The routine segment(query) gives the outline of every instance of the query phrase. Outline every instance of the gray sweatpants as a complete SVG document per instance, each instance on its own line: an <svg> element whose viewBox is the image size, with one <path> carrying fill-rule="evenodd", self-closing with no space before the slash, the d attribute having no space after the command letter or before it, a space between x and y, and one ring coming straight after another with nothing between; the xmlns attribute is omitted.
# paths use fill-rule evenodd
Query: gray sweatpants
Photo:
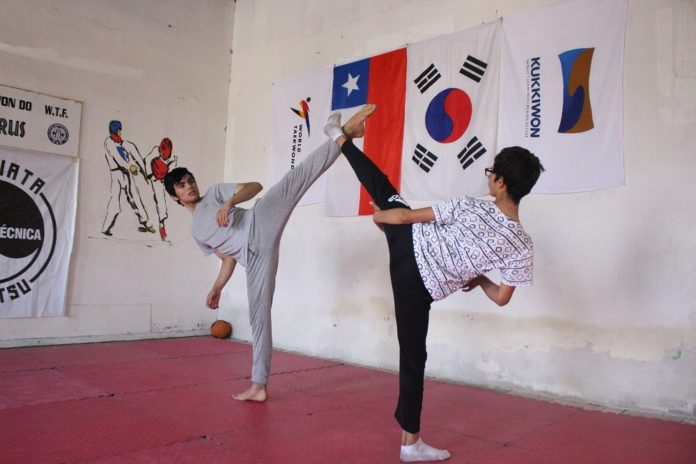
<svg viewBox="0 0 696 464"><path fill-rule="evenodd" d="M265 385L268 381L272 350L271 309L275 285L279 254L279 246L283 231L292 211L307 190L335 161L341 152L339 148L333 141L329 140L313 152L267 191L263 197L257 201L253 208L253 219L249 240L248 260L246 270L250 320L253 339L253 351L252 382Z"/></svg>

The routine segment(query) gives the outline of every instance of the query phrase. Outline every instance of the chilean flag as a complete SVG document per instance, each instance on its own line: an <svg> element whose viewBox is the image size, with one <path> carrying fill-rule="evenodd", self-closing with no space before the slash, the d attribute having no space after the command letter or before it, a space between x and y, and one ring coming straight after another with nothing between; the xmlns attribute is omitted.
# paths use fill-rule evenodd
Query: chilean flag
<svg viewBox="0 0 696 464"><path fill-rule="evenodd" d="M333 74L332 97L331 111L341 110L343 123L362 106L369 103L377 105L377 109L367 121L364 139L357 139L353 142L359 147L362 141L362 149L379 168L387 175L394 186L399 189L401 181L401 172L406 92L407 54L405 47L394 51L335 67ZM341 157L329 174L326 203L326 214L332 216L371 215L374 211L369 203L371 199L368 193L359 183L355 175L345 159Z"/></svg>

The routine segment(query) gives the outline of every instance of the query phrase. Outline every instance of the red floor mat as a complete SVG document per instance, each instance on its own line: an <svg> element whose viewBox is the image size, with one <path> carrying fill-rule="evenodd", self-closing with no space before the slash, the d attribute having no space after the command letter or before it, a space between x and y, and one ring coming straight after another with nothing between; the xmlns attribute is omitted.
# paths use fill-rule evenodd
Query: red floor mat
<svg viewBox="0 0 696 464"><path fill-rule="evenodd" d="M132 463L303 463L398 463L400 429L392 417L397 395L398 377L394 374L281 352L274 352L268 402L261 404L240 403L231 399L232 394L248 388L251 354L250 345L204 337L0 350L0 463L90 463L109 464ZM696 464L696 425L588 410L466 386L426 380L422 430L425 441L451 451L452 462L498 464Z"/></svg>

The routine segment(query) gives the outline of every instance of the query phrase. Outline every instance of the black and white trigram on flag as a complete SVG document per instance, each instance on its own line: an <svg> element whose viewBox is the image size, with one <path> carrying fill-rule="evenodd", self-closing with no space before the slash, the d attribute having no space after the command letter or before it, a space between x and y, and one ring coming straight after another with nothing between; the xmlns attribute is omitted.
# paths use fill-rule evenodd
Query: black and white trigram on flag
<svg viewBox="0 0 696 464"><path fill-rule="evenodd" d="M417 144L412 159L413 162L425 172L430 172L430 170L434 165L437 160L437 156L426 149L426 148L419 144Z"/></svg>
<svg viewBox="0 0 696 464"><path fill-rule="evenodd" d="M427 91L431 86L439 80L442 76L436 66L432 62L414 81L420 92L423 93Z"/></svg>
<svg viewBox="0 0 696 464"><path fill-rule="evenodd" d="M484 62L476 58L469 55L462 66L459 72L463 75L475 81L476 83L480 82L484 75L488 65Z"/></svg>
<svg viewBox="0 0 696 464"><path fill-rule="evenodd" d="M491 166L495 151L497 117L499 66L499 36L502 22L498 20L492 23L408 46L407 94L404 139L404 157L402 163L402 194L409 200L443 200L462 195L479 196L487 193L487 183L483 168Z"/></svg>
<svg viewBox="0 0 696 464"><path fill-rule="evenodd" d="M475 136L466 144L465 148L457 155L463 170L467 168L488 151L486 149L478 138Z"/></svg>

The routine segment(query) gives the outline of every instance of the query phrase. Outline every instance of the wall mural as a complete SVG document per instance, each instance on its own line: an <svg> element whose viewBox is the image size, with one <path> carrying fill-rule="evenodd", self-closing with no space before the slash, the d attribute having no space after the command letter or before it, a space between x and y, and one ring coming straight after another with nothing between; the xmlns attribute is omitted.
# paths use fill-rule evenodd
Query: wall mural
<svg viewBox="0 0 696 464"><path fill-rule="evenodd" d="M167 241L165 222L168 216L167 207L167 195L164 188L163 179L170 169L176 166L177 158L173 153L173 145L170 138L165 137L143 157L136 144L123 137L123 126L120 120L112 120L108 125L109 134L104 141L105 157L110 174L110 194L101 233L109 238L119 231L118 219L125 202L137 219L138 223L137 231L146 234L157 233L153 221L157 220L159 235L162 241Z"/></svg>

